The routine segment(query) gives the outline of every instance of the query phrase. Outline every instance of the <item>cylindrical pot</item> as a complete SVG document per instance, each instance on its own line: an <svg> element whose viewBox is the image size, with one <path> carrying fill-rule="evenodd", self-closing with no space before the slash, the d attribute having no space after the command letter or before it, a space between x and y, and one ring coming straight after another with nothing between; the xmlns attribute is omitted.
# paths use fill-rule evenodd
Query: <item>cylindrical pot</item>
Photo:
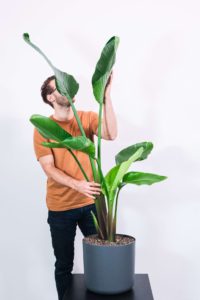
<svg viewBox="0 0 200 300"><path fill-rule="evenodd" d="M115 244L117 243L112 243L109 245L99 245L95 243L88 243L83 237L83 252L84 274L84 278L87 289L93 292L101 294L116 294L125 292L133 288L134 284L135 264L135 240L132 236L117 234L119 236L127 237L132 239L131 243L120 245Z"/></svg>

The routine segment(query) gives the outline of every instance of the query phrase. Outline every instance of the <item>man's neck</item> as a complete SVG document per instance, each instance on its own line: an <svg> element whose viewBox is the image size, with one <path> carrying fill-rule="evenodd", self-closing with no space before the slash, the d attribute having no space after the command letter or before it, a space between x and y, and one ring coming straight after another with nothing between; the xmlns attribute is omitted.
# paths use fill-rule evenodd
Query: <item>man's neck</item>
<svg viewBox="0 0 200 300"><path fill-rule="evenodd" d="M57 109L59 108L54 109L54 111L53 118L54 118L59 121L68 121L73 118L74 114L72 109L71 106L68 108L64 107Z"/></svg>

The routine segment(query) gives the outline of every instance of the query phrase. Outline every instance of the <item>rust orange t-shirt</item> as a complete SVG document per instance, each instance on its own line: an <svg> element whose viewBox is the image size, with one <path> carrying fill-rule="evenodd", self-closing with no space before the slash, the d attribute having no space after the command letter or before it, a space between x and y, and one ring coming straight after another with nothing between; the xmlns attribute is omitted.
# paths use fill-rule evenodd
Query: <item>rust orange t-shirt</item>
<svg viewBox="0 0 200 300"><path fill-rule="evenodd" d="M46 192L46 203L49 210L56 211L62 211L80 207L94 203L93 199L84 195L73 189L64 185L60 184L51 178L47 178ZM33 140L34 144L34 150L38 161L40 157L51 154L53 154L55 167L59 169L68 175L78 180L85 180L85 179L78 165L73 157L69 151L65 148L48 148L42 145L42 142L53 142L53 140L44 138L38 131L35 127ZM84 129L87 137L94 141L94 133L96 132L98 125L98 113L91 111L77 111L78 115L80 119ZM74 115L72 119L66 121L59 121L53 118L53 116L48 116L57 123L68 132L73 136L77 136L82 135ZM94 180L91 166L90 161L88 155L80 151L72 150L73 152L79 160L90 181Z"/></svg>

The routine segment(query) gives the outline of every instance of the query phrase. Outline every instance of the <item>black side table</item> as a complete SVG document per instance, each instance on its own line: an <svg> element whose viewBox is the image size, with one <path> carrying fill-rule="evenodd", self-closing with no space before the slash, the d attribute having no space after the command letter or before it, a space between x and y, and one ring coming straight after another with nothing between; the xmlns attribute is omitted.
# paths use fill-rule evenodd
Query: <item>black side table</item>
<svg viewBox="0 0 200 300"><path fill-rule="evenodd" d="M63 299L64 300L154 300L153 297L152 293L149 279L148 274L136 274L135 277L135 285L134 290L127 291L127 292L115 295L102 295L94 293L88 290L85 285L84 279L84 275L82 274L73 274L71 287L66 293Z"/></svg>

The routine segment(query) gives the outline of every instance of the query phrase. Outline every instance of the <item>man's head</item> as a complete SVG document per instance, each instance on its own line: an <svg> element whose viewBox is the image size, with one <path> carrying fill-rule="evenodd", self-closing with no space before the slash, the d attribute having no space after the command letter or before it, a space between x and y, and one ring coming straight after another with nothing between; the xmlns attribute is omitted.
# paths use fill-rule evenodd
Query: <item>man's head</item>
<svg viewBox="0 0 200 300"><path fill-rule="evenodd" d="M55 80L55 76L54 75L47 78L42 85L41 90L41 94L43 101L53 107L54 109L59 106L64 106L69 108L70 106L70 104L68 100L65 96L63 96L57 91L56 86ZM75 102L75 99L73 99L73 102Z"/></svg>

